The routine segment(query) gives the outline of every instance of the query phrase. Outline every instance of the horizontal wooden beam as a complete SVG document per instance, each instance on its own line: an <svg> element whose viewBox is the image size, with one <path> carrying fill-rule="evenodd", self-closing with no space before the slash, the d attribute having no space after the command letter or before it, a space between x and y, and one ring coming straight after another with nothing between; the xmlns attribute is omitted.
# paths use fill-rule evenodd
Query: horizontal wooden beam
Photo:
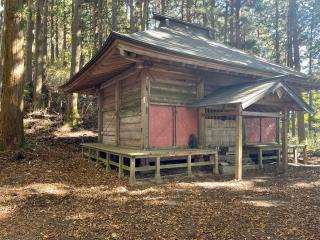
<svg viewBox="0 0 320 240"><path fill-rule="evenodd" d="M255 112L243 111L242 114L243 116L247 116L262 117L280 118L281 116L281 114L280 113L268 112Z"/></svg>
<svg viewBox="0 0 320 240"><path fill-rule="evenodd" d="M234 111L230 112L213 112L205 113L205 116L209 117L222 116L236 116L237 113Z"/></svg>

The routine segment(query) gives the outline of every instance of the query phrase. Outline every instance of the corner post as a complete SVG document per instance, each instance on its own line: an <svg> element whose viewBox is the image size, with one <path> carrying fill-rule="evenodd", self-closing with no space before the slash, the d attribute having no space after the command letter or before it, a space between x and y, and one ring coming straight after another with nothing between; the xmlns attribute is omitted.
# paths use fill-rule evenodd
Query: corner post
<svg viewBox="0 0 320 240"><path fill-rule="evenodd" d="M198 139L201 146L204 147L206 146L205 129L205 107L200 107L198 110L199 131ZM197 86L197 98L200 99L204 97L204 80L202 79L201 78Z"/></svg>
<svg viewBox="0 0 320 240"><path fill-rule="evenodd" d="M287 171L288 167L288 138L287 133L288 135L287 127L288 129L288 123L287 118L288 112L287 108L284 108L282 112L282 163L283 171Z"/></svg>
<svg viewBox="0 0 320 240"><path fill-rule="evenodd" d="M243 149L242 142L242 118L242 108L241 104L237 104L236 107L236 129L235 142L236 146L235 153L235 179L238 180L242 180L242 147Z"/></svg>
<svg viewBox="0 0 320 240"><path fill-rule="evenodd" d="M140 64L136 67L141 69L140 75L141 83L141 119L142 138L141 145L142 149L147 149L149 146L149 108L150 88L150 78L148 72L148 70L142 65Z"/></svg>
<svg viewBox="0 0 320 240"><path fill-rule="evenodd" d="M120 140L120 83L121 82L117 81L115 87L115 116L116 128L115 126L116 134L116 146L119 146Z"/></svg>
<svg viewBox="0 0 320 240"><path fill-rule="evenodd" d="M102 90L99 90L98 93L98 100L97 98L98 102L98 142L101 143L102 143L102 139L103 123L103 111L102 113L103 109L102 110L103 106L102 107L103 100L103 94Z"/></svg>

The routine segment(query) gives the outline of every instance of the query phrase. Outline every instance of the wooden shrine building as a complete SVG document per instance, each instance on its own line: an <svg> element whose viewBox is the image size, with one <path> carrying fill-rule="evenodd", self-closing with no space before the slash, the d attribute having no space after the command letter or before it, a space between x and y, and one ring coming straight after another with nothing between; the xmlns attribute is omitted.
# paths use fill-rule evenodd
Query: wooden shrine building
<svg viewBox="0 0 320 240"><path fill-rule="evenodd" d="M262 165L263 149L278 151L279 162L282 151L282 166L286 167L288 161L287 124L286 117L288 111L313 111L300 96L301 91L320 88L316 84L308 82L308 77L291 69L271 63L266 60L213 41L211 31L207 28L185 22L166 16L154 14L154 19L160 23L156 29L131 34L111 33L101 50L68 82L62 86L63 91L97 95L99 108L98 127L99 136L98 143L84 145L85 154L97 159L105 161L108 171L112 165L118 167L120 178L127 170L130 174L130 182L135 183L135 172L154 171L156 179L160 179L162 169L185 168L190 175L193 167L212 165L214 172L218 173L217 149L229 149L234 149L233 161L235 178L242 179L243 150L259 148L259 164ZM174 162L169 165L167 160L173 158L185 158L185 162ZM143 159L155 159L151 164L147 164Z"/></svg>

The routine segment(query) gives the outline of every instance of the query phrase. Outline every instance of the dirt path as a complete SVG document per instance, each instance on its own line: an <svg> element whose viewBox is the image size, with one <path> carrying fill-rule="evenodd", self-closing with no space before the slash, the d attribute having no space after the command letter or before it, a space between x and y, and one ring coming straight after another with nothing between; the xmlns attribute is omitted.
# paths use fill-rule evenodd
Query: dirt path
<svg viewBox="0 0 320 240"><path fill-rule="evenodd" d="M0 154L0 239L168 239L320 239L320 162L315 161L314 165L290 167L288 175L276 175L272 169L247 173L244 181L237 182L224 178L216 179L212 177L184 178L175 181L171 180L158 185L147 184L133 187L128 186L126 181L119 181L115 172L106 173L102 167L98 167L93 163L81 159L77 145L51 139L39 146L38 150L27 154L20 159L19 155L8 153Z"/></svg>

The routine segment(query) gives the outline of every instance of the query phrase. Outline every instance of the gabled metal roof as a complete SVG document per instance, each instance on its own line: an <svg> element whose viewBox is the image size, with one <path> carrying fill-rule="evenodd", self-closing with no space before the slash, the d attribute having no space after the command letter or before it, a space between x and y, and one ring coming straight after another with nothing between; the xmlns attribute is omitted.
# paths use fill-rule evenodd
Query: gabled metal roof
<svg viewBox="0 0 320 240"><path fill-rule="evenodd" d="M192 31L187 29L180 29L163 26L152 30L143 31L131 34L123 34L117 33L118 37L147 46L174 53L191 57L224 64L234 67L238 67L243 69L254 70L264 73L268 73L276 75L283 74L290 74L288 75L304 78L308 78L308 76L293 70L293 69L275 64L265 59L245 52L217 42L200 34L196 34Z"/></svg>
<svg viewBox="0 0 320 240"><path fill-rule="evenodd" d="M242 108L245 109L251 105L257 102L268 95L273 93L279 89L283 89L290 98L302 111L306 111L310 113L314 110L300 97L298 93L291 89L284 81L271 79L273 80L263 80L255 82L252 82L224 87L219 88L214 91L210 94L203 98L193 104L193 106L198 107L207 107L216 105L233 104L241 104Z"/></svg>

